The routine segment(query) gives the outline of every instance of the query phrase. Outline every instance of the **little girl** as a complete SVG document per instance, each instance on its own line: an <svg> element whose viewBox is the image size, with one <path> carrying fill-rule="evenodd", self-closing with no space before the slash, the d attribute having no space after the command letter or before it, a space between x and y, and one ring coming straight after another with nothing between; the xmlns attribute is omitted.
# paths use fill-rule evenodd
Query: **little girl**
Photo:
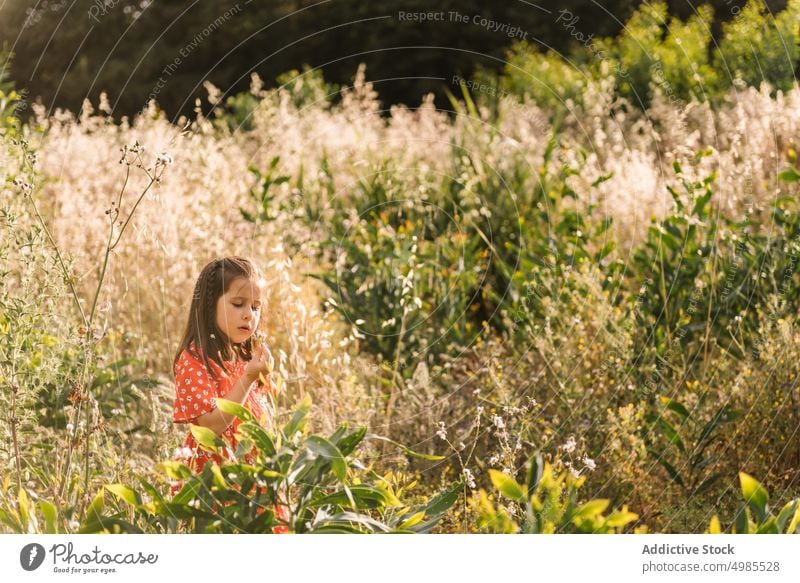
<svg viewBox="0 0 800 583"><path fill-rule="evenodd" d="M268 393L276 394L277 388L269 379L270 387L262 386L259 375L269 378L273 357L266 346L253 340L253 336L259 329L264 281L258 270L249 260L234 255L213 261L204 267L195 285L187 326L173 363L176 383L173 423L189 423L209 428L222 437L234 452L237 444L236 434L240 420L217 409L215 398L219 397L242 404L268 429L271 424ZM222 465L222 457L229 458L227 451L223 456L203 451L189 431L177 457L198 473L209 460ZM280 505L275 508L276 516L288 521L287 507ZM287 526L273 527L273 532L288 532ZM251 452L243 457L246 463L253 463ZM180 483L170 489L173 496L180 490Z"/></svg>

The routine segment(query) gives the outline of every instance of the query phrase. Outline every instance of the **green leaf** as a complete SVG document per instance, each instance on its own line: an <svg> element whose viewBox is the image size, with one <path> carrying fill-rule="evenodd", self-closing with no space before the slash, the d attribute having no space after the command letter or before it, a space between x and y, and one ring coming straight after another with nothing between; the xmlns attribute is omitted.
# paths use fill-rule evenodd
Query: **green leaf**
<svg viewBox="0 0 800 583"><path fill-rule="evenodd" d="M784 532L789 521L795 514L800 506L800 500L794 500L787 503L778 515L777 521L777 525L780 532Z"/></svg>
<svg viewBox="0 0 800 583"><path fill-rule="evenodd" d="M463 480L455 483L449 488L440 492L428 501L423 508L427 516L436 516L442 514L450 508L455 503L465 486Z"/></svg>
<svg viewBox="0 0 800 583"><path fill-rule="evenodd" d="M665 459L664 459L663 455L654 450L650 449L649 452L656 457L657 461L663 466L669 475L672 480L682 486L686 485L685 484L679 472Z"/></svg>
<svg viewBox="0 0 800 583"><path fill-rule="evenodd" d="M778 175L778 179L782 181L792 183L797 182L800 178L800 174L793 168L791 167L784 170Z"/></svg>
<svg viewBox="0 0 800 583"><path fill-rule="evenodd" d="M190 430L196 441L200 445L205 449L216 453L221 448L225 447L225 443L212 429L197 425L191 425Z"/></svg>
<svg viewBox="0 0 800 583"><path fill-rule="evenodd" d="M346 527L354 524L364 526L371 532L391 532L391 527L368 516L350 512L344 512L327 517L315 523L314 527L333 526L341 526Z"/></svg>
<svg viewBox="0 0 800 583"><path fill-rule="evenodd" d="M504 496L512 500L522 503L526 502L526 496L522 487L511 477L499 471L493 469L489 469L489 475L493 484L500 492Z"/></svg>
<svg viewBox="0 0 800 583"><path fill-rule="evenodd" d="M670 410L678 414L684 419L690 418L690 414L686 408L682 404L675 400L665 396L660 396L661 402Z"/></svg>
<svg viewBox="0 0 800 583"><path fill-rule="evenodd" d="M679 435L677 430L664 418L660 417L657 422L657 425L662 431L671 443L675 444L681 452L685 452L685 447L682 440Z"/></svg>
<svg viewBox="0 0 800 583"><path fill-rule="evenodd" d="M541 480L544 466L542 457L540 453L537 453L529 459L526 477L527 493L530 497L536 490L538 485Z"/></svg>
<svg viewBox="0 0 800 583"><path fill-rule="evenodd" d="M573 516L573 518L583 518L590 519L602 514L608 507L610 503L610 499L596 499L585 503L578 507Z"/></svg>
<svg viewBox="0 0 800 583"><path fill-rule="evenodd" d="M287 438L291 438L296 432L303 429L305 425L305 420L310 410L312 403L310 395L306 395L296 407L293 415L290 421L284 426L283 431Z"/></svg>
<svg viewBox="0 0 800 583"><path fill-rule="evenodd" d="M100 489L90 505L87 509L84 516L84 522L93 522L98 521L102 522L102 514L104 507L104 490Z"/></svg>
<svg viewBox="0 0 800 583"><path fill-rule="evenodd" d="M389 500L387 492L373 486L365 485L360 485L356 486L350 486L349 490L358 508L377 508L386 505ZM343 489L313 501L314 506L322 506L327 504L331 504L343 506L351 502Z"/></svg>
<svg viewBox="0 0 800 583"><path fill-rule="evenodd" d="M41 499L38 504L41 512L45 520L45 534L55 534L58 532L57 525L57 511L55 506L51 503Z"/></svg>
<svg viewBox="0 0 800 583"><path fill-rule="evenodd" d="M241 423L238 428L239 432L253 441L258 449L267 457L273 457L276 453L276 449L272 439L262 426L256 423Z"/></svg>
<svg viewBox="0 0 800 583"><path fill-rule="evenodd" d="M166 460L168 461L163 461L157 464L156 468L165 473L170 478L174 480L182 480L191 477L193 474L190 468L186 465L184 463L173 460Z"/></svg>
<svg viewBox="0 0 800 583"><path fill-rule="evenodd" d="M707 489L723 475L722 473L718 473L711 476L705 480L694 490L693 495L698 495Z"/></svg>
<svg viewBox="0 0 800 583"><path fill-rule="evenodd" d="M768 494L761 484L751 476L743 472L739 472L739 476L743 495L746 501L755 512L759 522L763 522L766 518L767 514L767 510Z"/></svg>
<svg viewBox="0 0 800 583"><path fill-rule="evenodd" d="M354 451L357 446L361 443L365 436L367 429L365 426L361 426L356 430L336 441L330 440L335 443L344 456L348 455Z"/></svg>
<svg viewBox="0 0 800 583"><path fill-rule="evenodd" d="M760 524L755 534L780 534L775 517L771 515L767 520Z"/></svg>
<svg viewBox="0 0 800 583"><path fill-rule="evenodd" d="M243 422L257 422L254 416L250 411L240 404L233 401L220 398L215 399L218 408L223 412L235 416Z"/></svg>
<svg viewBox="0 0 800 583"><path fill-rule="evenodd" d="M29 498L25 489L23 488L19 490L18 496L19 518L23 531L27 532L30 519L30 509Z"/></svg>
<svg viewBox="0 0 800 583"><path fill-rule="evenodd" d="M129 505L136 507L141 504L141 498L139 494L127 486L120 484L111 484L104 487Z"/></svg>
<svg viewBox="0 0 800 583"><path fill-rule="evenodd" d="M344 482L346 478L347 465L340 451L336 446L326 439L320 436L311 435L307 439L305 445L313 452L325 458L330 460L332 471L339 481Z"/></svg>
<svg viewBox="0 0 800 583"><path fill-rule="evenodd" d="M418 512L413 514L406 520L401 523L397 528L403 530L408 529L419 524L424 520L425 516L425 512Z"/></svg>
<svg viewBox="0 0 800 583"><path fill-rule="evenodd" d="M437 461L445 459L445 456L438 455L424 454L416 452L397 442L385 437L373 434L370 434L365 437L369 439L374 439L390 443L400 448L407 455L421 459Z"/></svg>

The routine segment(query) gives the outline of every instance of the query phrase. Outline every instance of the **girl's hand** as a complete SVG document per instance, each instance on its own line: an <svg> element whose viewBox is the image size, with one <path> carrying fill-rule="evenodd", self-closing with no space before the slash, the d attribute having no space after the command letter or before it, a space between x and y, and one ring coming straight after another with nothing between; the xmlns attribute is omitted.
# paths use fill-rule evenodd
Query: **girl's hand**
<svg viewBox="0 0 800 583"><path fill-rule="evenodd" d="M250 378L255 380L259 378L261 374L267 375L274 369L274 359L268 347L264 344L260 344L253 350L253 358L249 361L245 367L245 373Z"/></svg>

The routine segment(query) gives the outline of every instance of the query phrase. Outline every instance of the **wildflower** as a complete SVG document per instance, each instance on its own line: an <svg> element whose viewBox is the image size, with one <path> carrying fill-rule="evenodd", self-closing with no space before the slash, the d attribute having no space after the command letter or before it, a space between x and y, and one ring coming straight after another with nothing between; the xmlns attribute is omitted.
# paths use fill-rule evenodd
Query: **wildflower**
<svg viewBox="0 0 800 583"><path fill-rule="evenodd" d="M582 461L585 466L590 470L592 470L592 471L596 469L596 464L594 460L585 456Z"/></svg>
<svg viewBox="0 0 800 583"><path fill-rule="evenodd" d="M436 432L437 437L438 437L443 440L447 440L446 428L444 422L439 421L438 425L438 429Z"/></svg>
<svg viewBox="0 0 800 583"><path fill-rule="evenodd" d="M493 455L489 460L489 464L491 465L495 465L498 463L499 459L499 458L497 455Z"/></svg>
<svg viewBox="0 0 800 583"><path fill-rule="evenodd" d="M474 475L472 473L468 468L463 468L463 474L467 483L468 487L473 489L477 487L474 479Z"/></svg>
<svg viewBox="0 0 800 583"><path fill-rule="evenodd" d="M479 416L483 414L484 412L484 407L479 405L477 408L477 413Z"/></svg>
<svg viewBox="0 0 800 583"><path fill-rule="evenodd" d="M561 447L564 451L568 453L572 453L575 450L576 444L574 437L570 436L565 444L564 443Z"/></svg>
<svg viewBox="0 0 800 583"><path fill-rule="evenodd" d="M579 477L580 473L579 471L575 469L571 463L571 462L568 461L564 464L572 475L572 476L576 478Z"/></svg>
<svg viewBox="0 0 800 583"><path fill-rule="evenodd" d="M492 418L492 422L498 429L502 429L506 427L505 426L503 419L498 415L494 415Z"/></svg>
<svg viewBox="0 0 800 583"><path fill-rule="evenodd" d="M173 163L173 159L171 155L167 154L166 152L162 152L158 157L157 159L158 163L160 163L164 165L169 165Z"/></svg>

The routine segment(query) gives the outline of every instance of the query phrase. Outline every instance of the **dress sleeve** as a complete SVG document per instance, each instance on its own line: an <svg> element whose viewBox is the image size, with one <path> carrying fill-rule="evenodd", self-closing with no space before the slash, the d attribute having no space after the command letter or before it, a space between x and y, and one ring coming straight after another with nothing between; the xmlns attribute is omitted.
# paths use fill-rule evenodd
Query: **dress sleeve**
<svg viewBox="0 0 800 583"><path fill-rule="evenodd" d="M175 367L176 387L173 416L173 423L189 423L201 415L212 411L216 406L214 399L217 395L215 382L211 377L207 368L202 361L198 360L185 349Z"/></svg>

